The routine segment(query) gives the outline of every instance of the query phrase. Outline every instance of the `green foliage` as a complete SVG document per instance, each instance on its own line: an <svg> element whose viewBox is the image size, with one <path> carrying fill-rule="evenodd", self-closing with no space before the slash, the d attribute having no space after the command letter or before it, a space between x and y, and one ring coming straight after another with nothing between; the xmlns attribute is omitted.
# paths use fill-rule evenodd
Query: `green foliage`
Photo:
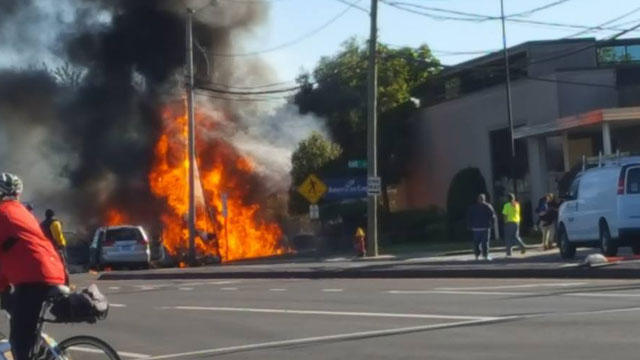
<svg viewBox="0 0 640 360"><path fill-rule="evenodd" d="M327 139L321 133L313 132L311 136L301 142L292 155L292 163L291 176L293 188L291 189L290 196L289 208L292 213L300 214L308 211L308 202L296 191L296 187L302 183L310 174L320 174L328 168L332 168L333 162L339 157L342 152L341 147Z"/></svg>
<svg viewBox="0 0 640 360"><path fill-rule="evenodd" d="M447 197L447 222L448 234L450 239L459 241L468 240L467 231L466 216L468 208L477 200L477 196L481 193L487 193L487 188L485 180L478 168L468 167L455 174L450 184Z"/></svg>
<svg viewBox="0 0 640 360"><path fill-rule="evenodd" d="M317 132L313 132L310 137L302 141L292 155L292 164L291 177L294 185L299 185L310 174L318 172L323 166L339 157L342 152L340 145L334 143L327 139L321 134Z"/></svg>
<svg viewBox="0 0 640 360"><path fill-rule="evenodd" d="M366 42L360 42L355 39L351 39L344 43L340 52L333 57L323 57L312 74L303 74L297 79L302 88L295 98L295 102L303 113L312 112L326 118L328 127L334 140L343 147L345 157L355 159L366 156L366 127L368 50ZM378 49L379 77L379 112L382 116L399 106L410 101L413 91L424 84L429 76L440 70L440 65L426 45L416 48L408 48L393 49L381 44Z"/></svg>
<svg viewBox="0 0 640 360"><path fill-rule="evenodd" d="M438 242L446 239L446 216L443 210L435 206L424 210L410 210L391 213L386 214L382 222L384 237L389 242L395 244L406 242Z"/></svg>

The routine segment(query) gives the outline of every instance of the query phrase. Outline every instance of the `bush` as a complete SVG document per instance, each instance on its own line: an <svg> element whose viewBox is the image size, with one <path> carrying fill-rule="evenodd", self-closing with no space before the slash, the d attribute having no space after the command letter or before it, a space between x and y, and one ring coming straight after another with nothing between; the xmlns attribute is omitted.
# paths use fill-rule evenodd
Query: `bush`
<svg viewBox="0 0 640 360"><path fill-rule="evenodd" d="M394 243L417 241L437 241L443 239L445 235L446 224L444 211L436 207L432 207L425 210L410 210L392 213L387 214L382 221L382 229L385 240Z"/></svg>
<svg viewBox="0 0 640 360"><path fill-rule="evenodd" d="M468 208L477 200L477 196L481 193L487 193L486 183L483 176L478 168L468 167L458 172L453 178L449 187L447 198L447 234L451 240L461 241L469 239L466 221L466 216Z"/></svg>

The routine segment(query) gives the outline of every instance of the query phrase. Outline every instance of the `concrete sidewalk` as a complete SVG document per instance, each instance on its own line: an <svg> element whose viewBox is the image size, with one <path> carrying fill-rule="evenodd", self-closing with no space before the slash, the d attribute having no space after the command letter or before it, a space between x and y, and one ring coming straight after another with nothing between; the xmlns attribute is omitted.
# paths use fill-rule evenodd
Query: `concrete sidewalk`
<svg viewBox="0 0 640 360"><path fill-rule="evenodd" d="M508 258L502 253L493 253L493 261L476 261L473 255L467 254L449 256L383 257L368 259L338 257L322 259L301 259L289 258L285 260L274 259L250 261L244 261L240 264L179 269L159 269L140 271L115 271L99 274L99 280L190 279L261 278L292 278L315 279L348 278L571 278L634 279L640 277L640 261L622 261L617 263L592 266L583 264L584 258L595 251L589 249L580 251L575 260L569 262L563 261L555 251L541 252L530 248L525 255L518 254Z"/></svg>

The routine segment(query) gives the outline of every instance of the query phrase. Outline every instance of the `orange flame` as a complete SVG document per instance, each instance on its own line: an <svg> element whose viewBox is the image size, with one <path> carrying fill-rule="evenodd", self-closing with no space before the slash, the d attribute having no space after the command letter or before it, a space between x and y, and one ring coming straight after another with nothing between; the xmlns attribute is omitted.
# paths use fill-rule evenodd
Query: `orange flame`
<svg viewBox="0 0 640 360"><path fill-rule="evenodd" d="M282 231L276 223L268 221L261 217L260 205L246 200L251 190L250 180L254 167L251 160L238 154L230 144L220 139L213 139L200 137L196 140L198 169L196 187L196 193L200 194L196 209L196 226L197 230L196 247L199 255L219 256L222 261L269 256L285 253L286 249L281 246ZM188 249L188 228L187 224L188 202L188 164L187 141L187 119L182 107L178 112L168 106L162 114L164 123L162 134L155 145L153 165L148 177L152 193L165 202L166 208L161 217L164 226L162 234L164 244L171 254L183 258ZM197 130L210 129L214 126L212 119L197 116ZM211 239L205 234L214 234L215 239ZM225 207L223 197L227 198Z"/></svg>
<svg viewBox="0 0 640 360"><path fill-rule="evenodd" d="M125 224L129 222L127 215L123 212L119 210L112 208L107 211L106 217L106 221L105 221L107 226L114 226L121 225Z"/></svg>

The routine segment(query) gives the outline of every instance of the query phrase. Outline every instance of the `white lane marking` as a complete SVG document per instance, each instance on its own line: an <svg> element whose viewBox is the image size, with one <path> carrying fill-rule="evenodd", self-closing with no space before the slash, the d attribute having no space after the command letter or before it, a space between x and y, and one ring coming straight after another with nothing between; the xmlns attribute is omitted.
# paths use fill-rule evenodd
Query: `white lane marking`
<svg viewBox="0 0 640 360"><path fill-rule="evenodd" d="M161 360L185 357L198 356L208 356L229 353L296 345L318 343L342 340L352 340L372 337L396 335L400 334L432 330L443 329L454 327L472 325L487 324L498 321L510 319L506 317L504 318L495 318L488 320L473 320L445 323L419 326L367 331L321 336L293 339L235 346L207 349L203 350L149 357L148 360Z"/></svg>
<svg viewBox="0 0 640 360"><path fill-rule="evenodd" d="M640 294L636 293L571 293L567 294L561 294L565 296L587 297L618 297L622 298L627 297L640 297Z"/></svg>
<svg viewBox="0 0 640 360"><path fill-rule="evenodd" d="M450 291L478 290L489 290L512 289L527 288L550 287L570 287L584 285L588 283L584 282L574 282L572 283L547 283L531 284L513 285L491 286L465 287L441 287L435 288L435 290Z"/></svg>
<svg viewBox="0 0 640 360"><path fill-rule="evenodd" d="M151 355L130 352L118 351L117 352L120 356L137 359L149 358L150 356ZM69 349L81 352L92 353L103 353L103 351L98 349L90 348L79 346L73 346Z"/></svg>
<svg viewBox="0 0 640 360"><path fill-rule="evenodd" d="M323 292L343 292L343 289L322 289Z"/></svg>
<svg viewBox="0 0 640 360"><path fill-rule="evenodd" d="M112 286L107 289L111 290L118 290L122 287L116 286Z"/></svg>
<svg viewBox="0 0 640 360"><path fill-rule="evenodd" d="M242 282L239 280L227 280L223 281L219 281L191 282L189 282L179 283L175 285L186 286L190 286L211 285L217 285L232 284Z"/></svg>
<svg viewBox="0 0 640 360"><path fill-rule="evenodd" d="M283 309L255 308L210 307L190 306L175 306L171 309L182 310L211 311L228 312L266 313L279 314L314 315L345 316L368 317L403 318L422 319L439 319L462 320L494 320L498 317L475 316L453 315L429 314L384 313L362 312L329 311L321 310L305 310Z"/></svg>
<svg viewBox="0 0 640 360"><path fill-rule="evenodd" d="M542 292L537 293L535 292L509 292L487 291L455 291L433 290L392 290L387 292L391 294L424 295L432 294L451 295L476 295L499 296L521 296L544 295L546 294ZM555 294L555 296L577 297L612 298L636 298L640 297L640 293L611 293L596 292L592 293L567 293Z"/></svg>
<svg viewBox="0 0 640 360"><path fill-rule="evenodd" d="M458 295L483 295L506 296L531 295L537 294L533 292L503 292L481 291L455 291L433 290L391 290L387 293L394 294L435 294Z"/></svg>
<svg viewBox="0 0 640 360"><path fill-rule="evenodd" d="M274 292L283 292L287 291L287 289L281 288L273 288L269 289L269 291Z"/></svg>
<svg viewBox="0 0 640 360"><path fill-rule="evenodd" d="M223 287L221 288L220 289L220 290L225 291L234 291L239 289L236 287Z"/></svg>
<svg viewBox="0 0 640 360"><path fill-rule="evenodd" d="M184 291L191 291L195 289L192 287L180 287L179 290Z"/></svg>
<svg viewBox="0 0 640 360"><path fill-rule="evenodd" d="M633 307L631 308L611 309L605 310L585 311L581 312L561 313L558 315L565 315L572 316L579 315L577 316L591 315L616 313L640 311L640 307Z"/></svg>
<svg viewBox="0 0 640 360"><path fill-rule="evenodd" d="M113 303L109 303L109 306L111 307L120 308L124 308L128 306L124 304Z"/></svg>

